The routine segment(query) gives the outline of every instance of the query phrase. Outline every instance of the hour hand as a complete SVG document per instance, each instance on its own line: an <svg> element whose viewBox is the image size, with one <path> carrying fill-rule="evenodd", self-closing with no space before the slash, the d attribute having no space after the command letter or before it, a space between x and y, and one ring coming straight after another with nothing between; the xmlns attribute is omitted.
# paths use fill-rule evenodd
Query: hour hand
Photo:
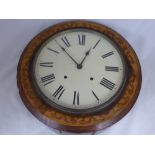
<svg viewBox="0 0 155 155"><path fill-rule="evenodd" d="M78 66L78 68L82 68L82 65L86 58L89 54L91 50L91 47L89 50L85 52L85 55L80 64L78 64L77 68Z"/></svg>

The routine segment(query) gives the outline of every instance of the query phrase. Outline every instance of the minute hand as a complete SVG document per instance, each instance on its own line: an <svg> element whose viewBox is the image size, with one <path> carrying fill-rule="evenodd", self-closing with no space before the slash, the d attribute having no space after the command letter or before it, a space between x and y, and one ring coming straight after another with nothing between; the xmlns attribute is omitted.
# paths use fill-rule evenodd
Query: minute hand
<svg viewBox="0 0 155 155"><path fill-rule="evenodd" d="M62 49L72 60L77 66L78 64L74 58L70 55L69 54L62 46Z"/></svg>
<svg viewBox="0 0 155 155"><path fill-rule="evenodd" d="M55 40L57 44L62 50L63 51L67 54L76 65L78 65L78 64L74 58L64 49L66 48L64 48Z"/></svg>

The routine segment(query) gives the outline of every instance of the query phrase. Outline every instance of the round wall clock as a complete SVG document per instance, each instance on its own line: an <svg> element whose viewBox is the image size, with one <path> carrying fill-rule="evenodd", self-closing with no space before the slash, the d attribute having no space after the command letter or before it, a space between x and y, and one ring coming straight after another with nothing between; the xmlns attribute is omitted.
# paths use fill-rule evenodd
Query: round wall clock
<svg viewBox="0 0 155 155"><path fill-rule="evenodd" d="M24 50L18 65L17 76L17 81L20 95L24 103L31 113L35 115L40 120L50 127L60 130L72 132L94 132L105 128L120 120L133 106L138 96L141 85L141 68L137 57L133 49L121 35L106 26L91 22L85 21L71 21L58 24L48 28L40 33L35 37L31 41Z"/></svg>

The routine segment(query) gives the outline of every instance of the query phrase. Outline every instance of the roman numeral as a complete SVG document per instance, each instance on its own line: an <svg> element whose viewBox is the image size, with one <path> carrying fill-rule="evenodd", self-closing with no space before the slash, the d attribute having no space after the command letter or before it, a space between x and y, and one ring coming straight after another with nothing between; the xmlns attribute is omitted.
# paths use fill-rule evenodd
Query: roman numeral
<svg viewBox="0 0 155 155"><path fill-rule="evenodd" d="M59 54L59 52L50 48L46 48L49 50L55 53Z"/></svg>
<svg viewBox="0 0 155 155"><path fill-rule="evenodd" d="M61 39L68 48L70 46L70 44L66 36L62 38Z"/></svg>
<svg viewBox="0 0 155 155"><path fill-rule="evenodd" d="M118 72L119 71L119 67L106 66L105 65L105 70L108 71Z"/></svg>
<svg viewBox="0 0 155 155"><path fill-rule="evenodd" d="M115 84L114 83L110 81L105 78L103 78L100 83L102 85L111 90L114 88Z"/></svg>
<svg viewBox="0 0 155 155"><path fill-rule="evenodd" d="M74 92L73 105L79 105L79 92L74 91Z"/></svg>
<svg viewBox="0 0 155 155"><path fill-rule="evenodd" d="M58 101L62 95L63 94L65 90L63 86L61 84L55 92L54 92L52 96L57 97Z"/></svg>
<svg viewBox="0 0 155 155"><path fill-rule="evenodd" d="M100 40L98 40L94 46L93 49L95 49L98 44L99 44Z"/></svg>
<svg viewBox="0 0 155 155"><path fill-rule="evenodd" d="M85 45L85 40L86 36L84 35L78 35L79 41L79 45Z"/></svg>
<svg viewBox="0 0 155 155"><path fill-rule="evenodd" d="M45 67L53 67L53 62L43 62L45 63L40 63L40 66Z"/></svg>
<svg viewBox="0 0 155 155"><path fill-rule="evenodd" d="M42 83L44 83L44 87L45 86L53 82L55 78L54 74L52 74L42 77L41 78Z"/></svg>
<svg viewBox="0 0 155 155"><path fill-rule="evenodd" d="M102 56L103 59L110 56L114 54L113 50L112 52L107 53L103 55Z"/></svg>
<svg viewBox="0 0 155 155"><path fill-rule="evenodd" d="M91 89L92 93L99 103L99 99L93 90L92 91Z"/></svg>

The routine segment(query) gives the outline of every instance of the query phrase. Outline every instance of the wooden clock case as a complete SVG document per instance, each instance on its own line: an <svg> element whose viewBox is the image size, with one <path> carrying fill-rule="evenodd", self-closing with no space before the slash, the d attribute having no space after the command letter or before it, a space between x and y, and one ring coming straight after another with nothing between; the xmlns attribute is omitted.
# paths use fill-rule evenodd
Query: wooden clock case
<svg viewBox="0 0 155 155"><path fill-rule="evenodd" d="M141 73L141 69L139 61L133 49L125 39L119 34L113 30L103 25L98 24L93 22L83 21L71 21L67 22L61 23L48 28L40 33L34 38L31 41L24 50L21 57L18 65L17 74L17 81L19 92L24 104L28 108L31 113L44 123L49 126L56 129L65 131L74 132L95 132L103 129L107 127L120 120L124 116L128 113L135 103L140 91L142 78ZM99 32L105 35L111 39L118 47L123 54L125 60L129 68L129 72L127 81L124 88L122 92L117 99L113 104L102 111L97 113L88 114L80 115L75 115L63 112L50 106L43 101L38 94L32 82L30 68L31 70L31 62L34 56L34 55L45 40L57 33L66 30L73 28L82 28L91 29Z"/></svg>

